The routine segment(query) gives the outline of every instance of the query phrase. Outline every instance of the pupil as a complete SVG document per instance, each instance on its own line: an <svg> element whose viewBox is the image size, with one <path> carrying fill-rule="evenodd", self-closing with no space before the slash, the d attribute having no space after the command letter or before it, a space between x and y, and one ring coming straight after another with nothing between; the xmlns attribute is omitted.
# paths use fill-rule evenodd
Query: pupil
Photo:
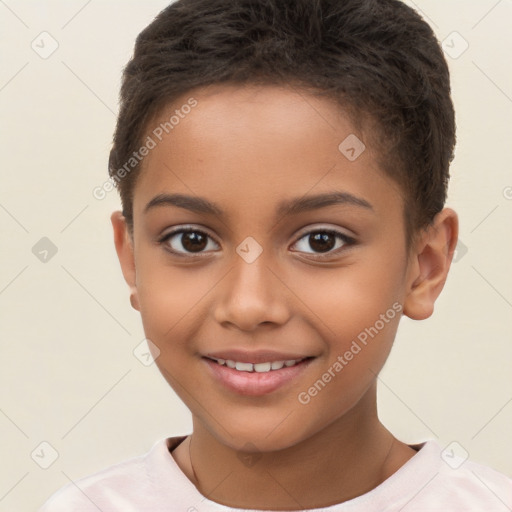
<svg viewBox="0 0 512 512"><path fill-rule="evenodd" d="M194 232L187 232L182 235L182 244L186 250L192 252L196 251L197 252L205 248L206 244L206 237L200 233Z"/></svg>
<svg viewBox="0 0 512 512"><path fill-rule="evenodd" d="M331 234L327 233L316 233L311 235L310 236L310 241L309 241L311 248L317 251L322 252L326 252L332 249L335 245L334 238Z"/></svg>

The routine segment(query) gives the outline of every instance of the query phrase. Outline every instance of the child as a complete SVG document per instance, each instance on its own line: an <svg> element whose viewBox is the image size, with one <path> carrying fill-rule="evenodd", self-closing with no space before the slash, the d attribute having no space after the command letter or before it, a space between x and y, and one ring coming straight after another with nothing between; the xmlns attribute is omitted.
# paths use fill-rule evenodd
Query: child
<svg viewBox="0 0 512 512"><path fill-rule="evenodd" d="M149 452L67 485L46 502L40 512L294 510L365 511L507 511L512 507L511 479L474 462L445 463L436 440L410 445L395 438L377 419L376 380L390 352L402 313L415 320L428 319L447 277L458 237L458 215L444 205L455 139L455 125L447 65L433 32L414 10L395 0L179 0L164 10L137 38L134 55L124 70L120 110L108 172L121 195L123 211L112 213L115 245L133 307L140 312L149 346L160 372L192 412L193 434L158 440Z"/></svg>

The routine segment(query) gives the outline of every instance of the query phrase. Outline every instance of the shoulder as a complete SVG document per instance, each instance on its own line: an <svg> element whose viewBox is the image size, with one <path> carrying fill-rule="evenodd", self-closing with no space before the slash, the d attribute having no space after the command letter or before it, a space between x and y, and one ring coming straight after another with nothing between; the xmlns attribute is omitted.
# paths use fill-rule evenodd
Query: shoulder
<svg viewBox="0 0 512 512"><path fill-rule="evenodd" d="M450 447L443 449L434 441L427 441L422 448L424 465L430 469L430 473L413 501L417 502L418 510L431 510L433 506L443 506L443 510L463 510L468 512L473 511L492 510L497 512L502 511L510 511L512 507L512 479L507 476L484 465L467 459L467 452L464 456L456 455Z"/></svg>
<svg viewBox="0 0 512 512"><path fill-rule="evenodd" d="M461 466L455 469L449 466L439 471L437 487L444 492L448 499L453 501L461 506L467 506L466 510L482 510L486 507L491 510L511 510L512 504L512 479L505 475L487 466L469 460L464 462Z"/></svg>
<svg viewBox="0 0 512 512"><path fill-rule="evenodd" d="M167 439L161 439L155 443L148 453L140 456L134 457L108 467L96 473L81 478L67 484L52 495L37 512L95 512L99 510L106 511L130 511L135 510L134 505L143 506L150 510L157 510L152 508L152 500L155 499L153 473L161 471L158 466L166 463L165 453L169 454L167 446Z"/></svg>
<svg viewBox="0 0 512 512"><path fill-rule="evenodd" d="M62 512L66 511L85 512L103 510L102 506L106 504L107 499L111 499L113 494L122 494L123 490L131 488L135 484L141 484L140 477L144 472L143 465L143 457L136 457L108 467L98 472L70 482L53 494L38 512Z"/></svg>

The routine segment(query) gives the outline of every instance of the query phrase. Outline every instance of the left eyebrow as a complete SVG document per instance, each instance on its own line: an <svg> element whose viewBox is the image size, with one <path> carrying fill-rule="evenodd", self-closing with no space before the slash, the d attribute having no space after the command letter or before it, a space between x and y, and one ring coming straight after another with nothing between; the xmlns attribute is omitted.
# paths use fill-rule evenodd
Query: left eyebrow
<svg viewBox="0 0 512 512"><path fill-rule="evenodd" d="M347 192L334 191L332 192L286 200L281 202L276 209L276 216L280 216L294 215L305 211L309 211L339 204L359 207L374 212L373 206L369 202L364 199ZM159 194L149 201L144 209L144 214L151 209L160 206L176 206L197 213L215 215L223 218L224 213L220 207L204 198L182 194Z"/></svg>
<svg viewBox="0 0 512 512"><path fill-rule="evenodd" d="M364 199L347 192L337 191L327 193L302 197L288 201L284 201L280 203L277 209L277 215L281 216L292 215L333 205L346 205L359 207L374 212L373 206L369 202Z"/></svg>

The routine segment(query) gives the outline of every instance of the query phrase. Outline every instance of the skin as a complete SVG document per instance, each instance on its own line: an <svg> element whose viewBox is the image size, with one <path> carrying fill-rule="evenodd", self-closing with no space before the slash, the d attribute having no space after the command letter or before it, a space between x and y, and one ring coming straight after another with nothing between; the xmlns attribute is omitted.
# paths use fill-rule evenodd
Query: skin
<svg viewBox="0 0 512 512"><path fill-rule="evenodd" d="M121 212L111 214L115 243L125 280L129 286L132 306L141 313L145 334L160 350L155 364L192 413L193 433L171 453L180 467L202 494L219 503L236 508L291 510L330 506L368 492L394 473L417 452L395 438L377 419L376 379L390 352L401 314L388 321L373 339L307 404L299 403L298 394L309 389L349 348L360 332L371 326L396 303L403 307L403 314L418 320L429 318L447 277L458 235L458 214L446 207L406 253L402 190L378 168L376 153L365 134L357 131L346 115L331 102L284 86L218 86L195 90L162 111L154 126L165 120L192 95L199 103L145 158L134 192L134 229L132 238ZM271 349L316 356L308 368L294 381L266 396L242 396L224 388L208 373L201 355L212 351L236 348L248 350ZM346 191L369 202L373 209L341 203L289 216L275 216L275 207L280 201L330 191ZM224 217L194 212L164 204L144 212L145 205L159 193L182 193L206 198L226 212ZM172 228L191 224L213 237L201 247L202 255L187 250L180 234L161 244L158 240ZM351 246L332 236L333 249L326 253L309 243L307 234L324 228L334 229L356 240ZM337 147L351 133L368 144L356 161L349 161ZM235 250L248 235L254 238L264 251L249 265ZM186 256L173 255L165 247L179 251ZM241 457L253 455L251 464Z"/></svg>

